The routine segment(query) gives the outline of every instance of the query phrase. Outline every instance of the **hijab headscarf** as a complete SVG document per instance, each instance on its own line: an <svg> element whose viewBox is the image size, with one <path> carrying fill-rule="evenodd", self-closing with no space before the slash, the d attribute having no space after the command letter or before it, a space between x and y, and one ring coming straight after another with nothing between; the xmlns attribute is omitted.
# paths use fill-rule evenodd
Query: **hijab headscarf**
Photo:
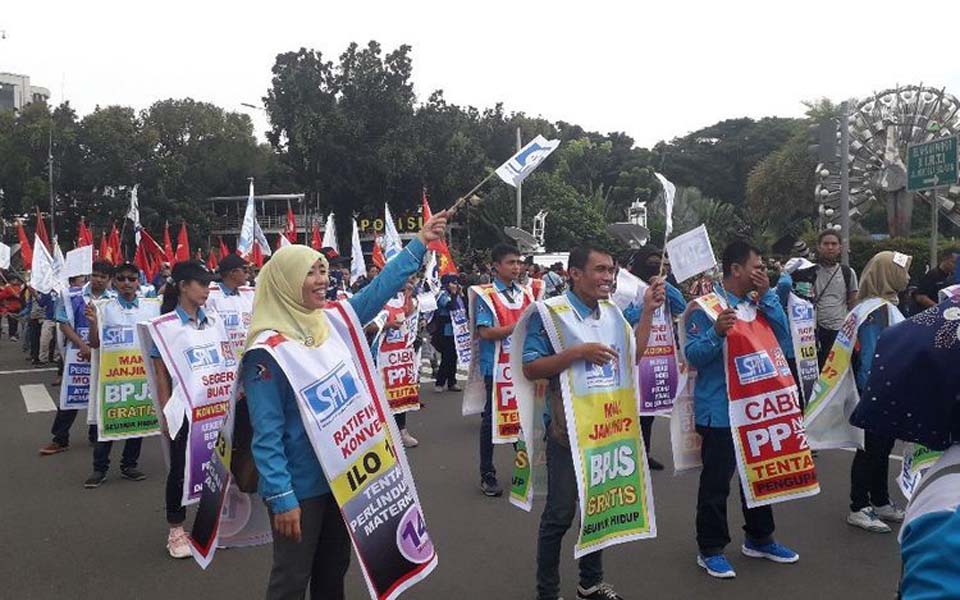
<svg viewBox="0 0 960 600"><path fill-rule="evenodd" d="M859 288L858 301L862 301L874 297L881 298L895 305L899 302L898 294L906 289L909 283L909 269L912 262L912 257L891 251L882 251L875 255L867 264L862 274Z"/></svg>
<svg viewBox="0 0 960 600"><path fill-rule="evenodd" d="M257 336L265 331L276 331L288 338L308 346L319 346L326 340L329 330L329 323L323 310L308 310L303 304L303 283L314 263L319 259L324 266L328 266L327 260L321 253L303 245L290 245L278 250L259 272L253 304L253 315L246 343L246 349L250 348Z"/></svg>

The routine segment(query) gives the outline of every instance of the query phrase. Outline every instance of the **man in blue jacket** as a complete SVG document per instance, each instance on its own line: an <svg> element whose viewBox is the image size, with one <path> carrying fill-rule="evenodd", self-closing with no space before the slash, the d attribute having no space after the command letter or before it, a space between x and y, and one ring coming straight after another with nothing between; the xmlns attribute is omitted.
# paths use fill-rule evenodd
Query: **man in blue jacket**
<svg viewBox="0 0 960 600"><path fill-rule="evenodd" d="M782 347L789 343L790 338L787 316L770 284L759 250L744 241L734 241L724 250L722 258L723 288L716 291L725 297L728 306L714 322L702 309L692 310L685 325L687 340L683 350L690 364L698 370L694 394L696 428L702 439L701 453L703 466L699 483L696 524L699 553L696 562L712 576L720 578L733 578L736 574L722 552L730 540L727 519L727 503L731 479L738 470L730 423L724 353L724 338L737 320L735 308L742 303L753 303L765 317ZM779 563L793 563L799 559L798 554L773 540L775 526L771 506L746 508L741 487L741 504L745 522L745 541L741 550L745 556L767 559Z"/></svg>

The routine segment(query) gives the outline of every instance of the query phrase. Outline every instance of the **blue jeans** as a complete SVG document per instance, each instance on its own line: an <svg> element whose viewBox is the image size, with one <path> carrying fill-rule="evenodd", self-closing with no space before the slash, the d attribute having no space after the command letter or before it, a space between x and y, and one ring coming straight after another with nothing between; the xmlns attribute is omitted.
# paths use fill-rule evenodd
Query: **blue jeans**
<svg viewBox="0 0 960 600"><path fill-rule="evenodd" d="M140 455L143 438L129 438L124 441L121 464L121 470L137 467L138 461ZM94 471L107 473L110 463L110 452L113 445L113 441L99 441L94 445L93 456L93 465Z"/></svg>
<svg viewBox="0 0 960 600"><path fill-rule="evenodd" d="M548 487L545 507L540 522L537 549L537 600L556 600L559 596L560 577L559 567L562 539L572 523L577 510L578 491L571 449L548 437L546 455L548 479ZM579 560L579 584L585 588L589 588L603 581L602 551L596 551L586 555Z"/></svg>
<svg viewBox="0 0 960 600"><path fill-rule="evenodd" d="M488 475L496 476L496 470L493 461L493 457L494 447L492 437L492 431L493 409L492 405L493 391L493 381L492 377L485 377L484 379L486 394L486 398L483 411L481 417L481 424L479 444L480 448L480 474L482 478Z"/></svg>

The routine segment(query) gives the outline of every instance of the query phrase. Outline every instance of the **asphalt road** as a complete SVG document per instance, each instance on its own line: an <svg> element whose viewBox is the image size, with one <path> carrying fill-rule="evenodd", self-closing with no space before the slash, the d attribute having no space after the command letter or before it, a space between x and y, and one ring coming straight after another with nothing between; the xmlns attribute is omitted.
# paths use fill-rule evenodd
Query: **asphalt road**
<svg viewBox="0 0 960 600"><path fill-rule="evenodd" d="M207 572L189 560L175 561L167 557L163 497L164 466L157 437L145 442L141 464L149 479L135 484L118 477L120 447L113 450L114 462L106 484L95 490L84 490L81 483L90 474L92 455L81 416L73 429L71 450L53 457L39 457L37 449L48 441L53 412L28 412L21 385L52 383L53 371L8 373L28 368L18 346L3 339L0 348L0 599L262 598L271 562L270 546L219 551ZM713 580L695 565L694 519L697 475L653 474L658 538L622 545L604 552L606 578L628 600L645 597L676 599L776 598L781 600L819 598L872 599L893 598L900 569L896 536L866 533L846 525L850 452L822 452L817 462L822 488L821 495L775 507L778 540L800 552L801 560L796 565L779 565L739 555L741 517L735 492L729 504L734 541L727 553L739 575L732 581ZM431 576L404 596L413 599L534 598L536 531L544 500L538 499L531 515L511 507L505 498L487 499L478 490L477 461L478 418L462 419L459 394L435 394L431 386L425 386L426 409L410 416L409 428L422 444L408 453L440 564ZM575 599L576 567L572 557L573 530L568 533L562 557L563 592L567 600ZM658 418L654 432L653 455L669 464L668 422ZM348 578L349 598L362 599L368 596L354 559ZM495 453L502 481L509 477L511 457L505 448ZM51 398L58 392L48 385Z"/></svg>

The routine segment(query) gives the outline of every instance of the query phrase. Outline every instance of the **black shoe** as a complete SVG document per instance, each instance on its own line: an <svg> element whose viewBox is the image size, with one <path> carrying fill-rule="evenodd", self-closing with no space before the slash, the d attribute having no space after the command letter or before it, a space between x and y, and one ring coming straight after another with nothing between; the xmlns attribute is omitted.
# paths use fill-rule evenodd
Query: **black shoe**
<svg viewBox="0 0 960 600"><path fill-rule="evenodd" d="M588 589L585 589L578 585L577 590L577 596L578 600L624 600L621 596L615 592L613 588L608 584L604 583L600 583Z"/></svg>
<svg viewBox="0 0 960 600"><path fill-rule="evenodd" d="M147 477L145 474L134 467L128 468L121 468L121 477L128 480L135 481L144 481Z"/></svg>
<svg viewBox="0 0 960 600"><path fill-rule="evenodd" d="M105 481L106 477L106 473L101 471L94 471L92 475L84 482L84 487L87 489L93 489L98 487Z"/></svg>
<svg viewBox="0 0 960 600"><path fill-rule="evenodd" d="M648 457L648 466L650 470L655 471L660 471L664 470L664 465L652 457Z"/></svg>
<svg viewBox="0 0 960 600"><path fill-rule="evenodd" d="M43 368L47 367L49 363L47 362L37 361L33 363L34 368Z"/></svg>
<svg viewBox="0 0 960 600"><path fill-rule="evenodd" d="M460 386L456 385L454 385L449 387L446 389L450 392L462 392L463 390Z"/></svg>
<svg viewBox="0 0 960 600"><path fill-rule="evenodd" d="M482 477L480 487L484 495L491 497L502 497L503 491L494 475L489 474Z"/></svg>

